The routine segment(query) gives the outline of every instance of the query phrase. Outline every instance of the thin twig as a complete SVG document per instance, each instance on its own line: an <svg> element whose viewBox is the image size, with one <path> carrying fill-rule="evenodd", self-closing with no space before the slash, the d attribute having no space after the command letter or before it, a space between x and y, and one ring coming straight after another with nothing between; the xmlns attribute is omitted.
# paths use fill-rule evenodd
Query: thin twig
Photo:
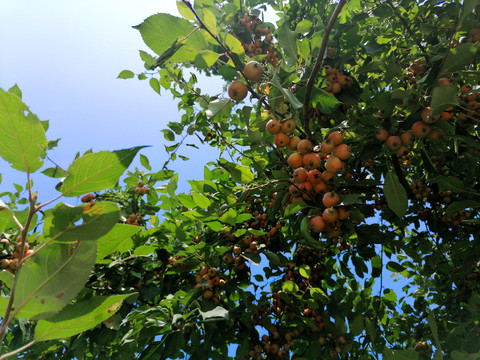
<svg viewBox="0 0 480 360"><path fill-rule="evenodd" d="M8 358L25 350L37 342L37 340L34 340L10 352L0 356L0 360L3 360Z"/></svg>
<svg viewBox="0 0 480 360"><path fill-rule="evenodd" d="M310 120L308 116L308 112L311 94L317 73L322 65L326 48L328 43L329 36L338 17L341 11L341 10L348 0L340 0L337 6L331 16L328 24L325 28L321 46L316 59L314 66L306 84L306 88L304 104L304 114L305 120L304 122L305 132L308 138L310 139L312 135L310 131Z"/></svg>

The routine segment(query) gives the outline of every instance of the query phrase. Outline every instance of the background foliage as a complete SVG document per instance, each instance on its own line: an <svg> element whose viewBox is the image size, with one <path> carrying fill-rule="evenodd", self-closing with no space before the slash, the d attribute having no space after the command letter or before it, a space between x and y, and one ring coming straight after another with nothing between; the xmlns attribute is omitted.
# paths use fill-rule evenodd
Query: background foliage
<svg viewBox="0 0 480 360"><path fill-rule="evenodd" d="M156 93L169 92L178 100L180 118L162 130L170 158L161 170L152 169L146 156L139 154L142 169L126 170L141 148L80 154L67 169L45 168L41 174L59 179L59 197L81 197L82 205L72 206L54 199L40 204L30 176L42 169L44 157L57 142L47 140L48 121L41 121L23 104L18 86L0 93L0 156L27 175L26 198L22 196L24 187L16 185L18 193L3 193L0 211L2 238L2 329L2 359L23 352L27 358L127 359L172 358L218 359L417 358L480 359L478 214L479 202L479 46L478 1L342 1L336 4L325 1L196 0L176 2L183 18L157 13L135 27L154 54L141 51L145 72L122 71L118 77L145 79ZM177 193L178 174L168 169L170 162L183 160L177 151L191 135L222 151L219 159L204 169L204 180L192 180L190 193ZM196 78L200 73L225 79L225 93L208 96ZM252 59L262 64L262 76L254 80L245 64ZM267 8L280 15L275 24L262 21ZM249 97L232 95L232 82ZM403 279L401 288L387 278Z"/></svg>

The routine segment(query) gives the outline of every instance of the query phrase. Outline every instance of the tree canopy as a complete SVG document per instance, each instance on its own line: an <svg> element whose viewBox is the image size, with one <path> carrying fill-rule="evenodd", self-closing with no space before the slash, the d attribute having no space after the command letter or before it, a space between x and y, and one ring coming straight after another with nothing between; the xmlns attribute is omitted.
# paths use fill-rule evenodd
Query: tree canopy
<svg viewBox="0 0 480 360"><path fill-rule="evenodd" d="M170 158L161 169L152 169L141 147L79 154L67 169L45 165L46 154L58 143L47 139L48 121L41 121L22 101L20 87L0 91L0 156L26 175L26 186L15 185L16 193L2 193L0 202L2 321L0 332L2 359L13 356L36 359L330 359L480 359L480 133L480 4L478 0L383 0L315 0L177 0L180 17L162 13L152 15L134 27L152 52L139 52L146 68L122 71L118 78L146 80L157 94L170 93L178 103L179 115L162 130ZM221 151L218 159L205 166L203 180L191 180L189 193L177 192L178 174L169 169L171 162L189 160L180 154L193 137ZM43 190L32 188L33 177L58 177L58 198L40 201ZM223 93L209 94L207 77L224 80ZM128 169L137 155L142 167ZM81 205L71 205L80 197Z"/></svg>

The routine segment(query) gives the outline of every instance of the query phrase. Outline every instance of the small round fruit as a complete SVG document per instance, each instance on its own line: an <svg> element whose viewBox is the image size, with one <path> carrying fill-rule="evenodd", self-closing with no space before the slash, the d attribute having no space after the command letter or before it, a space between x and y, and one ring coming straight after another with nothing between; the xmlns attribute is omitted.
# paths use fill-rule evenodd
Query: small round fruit
<svg viewBox="0 0 480 360"><path fill-rule="evenodd" d="M336 131L334 132L333 132L328 135L328 139L329 139L333 142L335 146L338 145L343 142L344 137L342 131Z"/></svg>
<svg viewBox="0 0 480 360"><path fill-rule="evenodd" d="M409 146L413 145L415 139L414 135L410 132L405 132L403 133L402 133L400 137L401 137L402 144L408 147Z"/></svg>
<svg viewBox="0 0 480 360"><path fill-rule="evenodd" d="M281 125L281 131L285 133L292 133L295 129L295 122L291 119L284 121Z"/></svg>
<svg viewBox="0 0 480 360"><path fill-rule="evenodd" d="M245 66L244 70L244 74L247 79L252 81L256 81L260 80L263 74L263 68L262 64L256 61L249 61Z"/></svg>
<svg viewBox="0 0 480 360"><path fill-rule="evenodd" d="M237 80L231 83L228 89L228 94L231 99L237 101L241 101L247 96L248 90L247 86L242 82Z"/></svg>
<svg viewBox="0 0 480 360"><path fill-rule="evenodd" d="M327 223L334 223L338 218L338 212L335 208L331 207L327 208L326 208L322 214L323 220Z"/></svg>
<svg viewBox="0 0 480 360"><path fill-rule="evenodd" d="M325 228L325 222L322 216L318 215L313 217L312 217L309 222L309 225L312 230L317 233L318 233L322 232Z"/></svg>
<svg viewBox="0 0 480 360"><path fill-rule="evenodd" d="M350 215L350 210L343 206L341 206L337 208L338 214L338 219L341 220L346 220Z"/></svg>
<svg viewBox="0 0 480 360"><path fill-rule="evenodd" d="M311 169L307 174L308 181L313 185L314 185L320 182L323 182L322 173L317 169Z"/></svg>
<svg viewBox="0 0 480 360"><path fill-rule="evenodd" d="M275 145L278 147L284 147L288 146L290 139L290 137L286 134L281 132L277 134L276 133L274 140Z"/></svg>
<svg viewBox="0 0 480 360"><path fill-rule="evenodd" d="M333 142L329 139L326 139L321 143L320 148L321 152L322 152L326 154L330 154L333 150L335 146Z"/></svg>
<svg viewBox="0 0 480 360"><path fill-rule="evenodd" d="M332 191L324 194L322 201L323 205L327 208L332 207L332 206L337 204L340 202L340 198L338 194L333 191Z"/></svg>
<svg viewBox="0 0 480 360"><path fill-rule="evenodd" d="M393 136L389 136L386 140L385 143L389 149L393 151L397 151L400 147L402 144L401 138L399 136L391 135Z"/></svg>
<svg viewBox="0 0 480 360"><path fill-rule="evenodd" d="M426 137L431 131L431 129L430 125L427 124L422 121L418 121L413 124L411 129L414 136L420 138Z"/></svg>
<svg viewBox="0 0 480 360"><path fill-rule="evenodd" d="M275 119L272 119L267 122L266 127L267 132L274 135L279 133L281 129L281 125L279 121Z"/></svg>
<svg viewBox="0 0 480 360"><path fill-rule="evenodd" d="M302 195L302 193L298 186L294 185L291 185L289 188L289 192L292 196L297 197Z"/></svg>
<svg viewBox="0 0 480 360"><path fill-rule="evenodd" d="M337 156L339 159L343 160L347 160L352 154L350 146L349 146L345 144L340 144L336 146L333 151L333 155Z"/></svg>
<svg viewBox="0 0 480 360"><path fill-rule="evenodd" d="M307 180L308 176L308 173L306 169L302 167L299 167L295 169L293 175L294 181L301 183Z"/></svg>
<svg viewBox="0 0 480 360"><path fill-rule="evenodd" d="M290 141L288 147L292 150L297 150L298 143L302 140L297 136L292 136L290 139Z"/></svg>
<svg viewBox="0 0 480 360"><path fill-rule="evenodd" d="M343 162L337 157L336 156L332 156L325 162L325 166L326 170L330 172L335 174L341 170L343 166Z"/></svg>
<svg viewBox="0 0 480 360"><path fill-rule="evenodd" d="M319 155L316 153L308 153L303 156L303 163L305 167L309 170L315 169L319 167L321 163L321 159Z"/></svg>
<svg viewBox="0 0 480 360"><path fill-rule="evenodd" d="M303 156L301 153L297 152L290 155L287 160L287 163L295 169L300 168L300 167L303 163Z"/></svg>
<svg viewBox="0 0 480 360"><path fill-rule="evenodd" d="M379 129L378 131L377 129L376 136L377 140L383 142L387 139L389 135L387 130L383 129Z"/></svg>
<svg viewBox="0 0 480 360"><path fill-rule="evenodd" d="M302 141L301 139L297 146L297 149L300 153L305 154L311 152L312 152L313 146L310 140L306 139L303 139Z"/></svg>

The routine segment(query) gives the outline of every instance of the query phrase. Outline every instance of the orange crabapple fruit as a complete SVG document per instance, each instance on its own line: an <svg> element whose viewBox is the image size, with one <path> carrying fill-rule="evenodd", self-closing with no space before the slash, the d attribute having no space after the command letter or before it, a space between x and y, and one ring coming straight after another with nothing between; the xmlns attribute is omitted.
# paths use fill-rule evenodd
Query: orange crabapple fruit
<svg viewBox="0 0 480 360"><path fill-rule="evenodd" d="M333 151L333 155L337 156L340 160L347 160L352 154L352 152L350 146L342 143L336 146Z"/></svg>
<svg viewBox="0 0 480 360"><path fill-rule="evenodd" d="M287 163L295 169L299 168L303 163L303 157L304 157L301 153L297 152L295 152L290 155L287 160Z"/></svg>
<svg viewBox="0 0 480 360"><path fill-rule="evenodd" d="M317 233L318 233L322 232L325 228L325 222L322 216L318 215L313 217L312 217L309 222L309 225L312 230Z"/></svg>
<svg viewBox="0 0 480 360"><path fill-rule="evenodd" d="M247 96L248 90L247 86L242 82L238 80L232 82L228 88L228 94L231 99L236 101L240 101L244 99Z"/></svg>
<svg viewBox="0 0 480 360"><path fill-rule="evenodd" d="M325 162L325 166L324 164L326 170L334 174L335 174L341 170L343 166L343 162L338 157L334 156L330 156L330 158Z"/></svg>
<svg viewBox="0 0 480 360"><path fill-rule="evenodd" d="M316 153L308 153L303 156L303 163L307 170L311 170L319 167L321 163L321 159L319 155Z"/></svg>
<svg viewBox="0 0 480 360"><path fill-rule="evenodd" d="M252 81L256 81L260 80L263 74L263 68L262 64L256 61L249 61L245 66L244 70L244 74L247 79Z"/></svg>
<svg viewBox="0 0 480 360"><path fill-rule="evenodd" d="M382 142L383 142L388 138L389 134L387 130L383 129L378 129L376 133L376 139Z"/></svg>
<svg viewBox="0 0 480 360"><path fill-rule="evenodd" d="M333 142L335 146L338 145L343 142L344 136L342 131L334 131L328 135L328 139L329 139Z"/></svg>
<svg viewBox="0 0 480 360"><path fill-rule="evenodd" d="M291 119L287 120L285 120L281 125L281 131L285 133L292 133L295 129L295 122Z"/></svg>
<svg viewBox="0 0 480 360"><path fill-rule="evenodd" d="M323 205L327 208L331 207L339 203L340 202L340 198L338 194L333 191L332 191L324 194L322 201Z"/></svg>
<svg viewBox="0 0 480 360"><path fill-rule="evenodd" d="M286 134L282 132L279 132L279 133L275 135L274 142L277 147L284 147L288 146L290 139L290 137Z"/></svg>
<svg viewBox="0 0 480 360"><path fill-rule="evenodd" d="M329 139L326 139L321 143L320 148L321 152L328 154L330 154L333 150L335 146L333 142Z"/></svg>
<svg viewBox="0 0 480 360"><path fill-rule="evenodd" d="M427 136L431 131L431 126L421 121L418 121L413 124L411 129L412 133L415 137L422 138Z"/></svg>
<svg viewBox="0 0 480 360"><path fill-rule="evenodd" d="M392 135L388 137L385 142L386 145L390 150L395 151L399 149L402 144L401 138L400 137L395 135Z"/></svg>
<svg viewBox="0 0 480 360"><path fill-rule="evenodd" d="M300 153L305 154L311 152L313 148L313 146L310 140L306 139L303 139L302 141L301 139L297 146L297 149Z"/></svg>
<svg viewBox="0 0 480 360"><path fill-rule="evenodd" d="M309 171L308 170L307 177L309 182L313 185L320 182L323 182L322 173L317 169L313 169Z"/></svg>
<svg viewBox="0 0 480 360"><path fill-rule="evenodd" d="M301 183L307 180L308 175L308 171L304 168L303 167L299 167L295 169L293 175L294 181Z"/></svg>
<svg viewBox="0 0 480 360"><path fill-rule="evenodd" d="M328 208L327 208L323 211L322 216L323 220L327 223L334 223L338 218L338 212L335 208L331 207L330 207Z"/></svg>
<svg viewBox="0 0 480 360"><path fill-rule="evenodd" d="M274 135L279 133L281 129L281 125L279 121L275 119L270 119L266 124L266 129L269 133Z"/></svg>
<svg viewBox="0 0 480 360"><path fill-rule="evenodd" d="M288 144L289 149L293 150L297 150L298 143L302 140L297 136L292 136L290 139L289 146Z"/></svg>
<svg viewBox="0 0 480 360"><path fill-rule="evenodd" d="M414 135L410 132L405 132L400 135L401 140L402 144L406 146L410 146L413 145L415 139Z"/></svg>
<svg viewBox="0 0 480 360"><path fill-rule="evenodd" d="M345 206L341 206L337 208L338 214L338 218L339 220L343 220L347 219L350 215L350 210L348 210Z"/></svg>
<svg viewBox="0 0 480 360"><path fill-rule="evenodd" d="M323 180L318 182L314 184L313 185L313 191L317 194L323 193L324 192L328 190L328 186ZM323 175L322 173L322 177L323 179Z"/></svg>

